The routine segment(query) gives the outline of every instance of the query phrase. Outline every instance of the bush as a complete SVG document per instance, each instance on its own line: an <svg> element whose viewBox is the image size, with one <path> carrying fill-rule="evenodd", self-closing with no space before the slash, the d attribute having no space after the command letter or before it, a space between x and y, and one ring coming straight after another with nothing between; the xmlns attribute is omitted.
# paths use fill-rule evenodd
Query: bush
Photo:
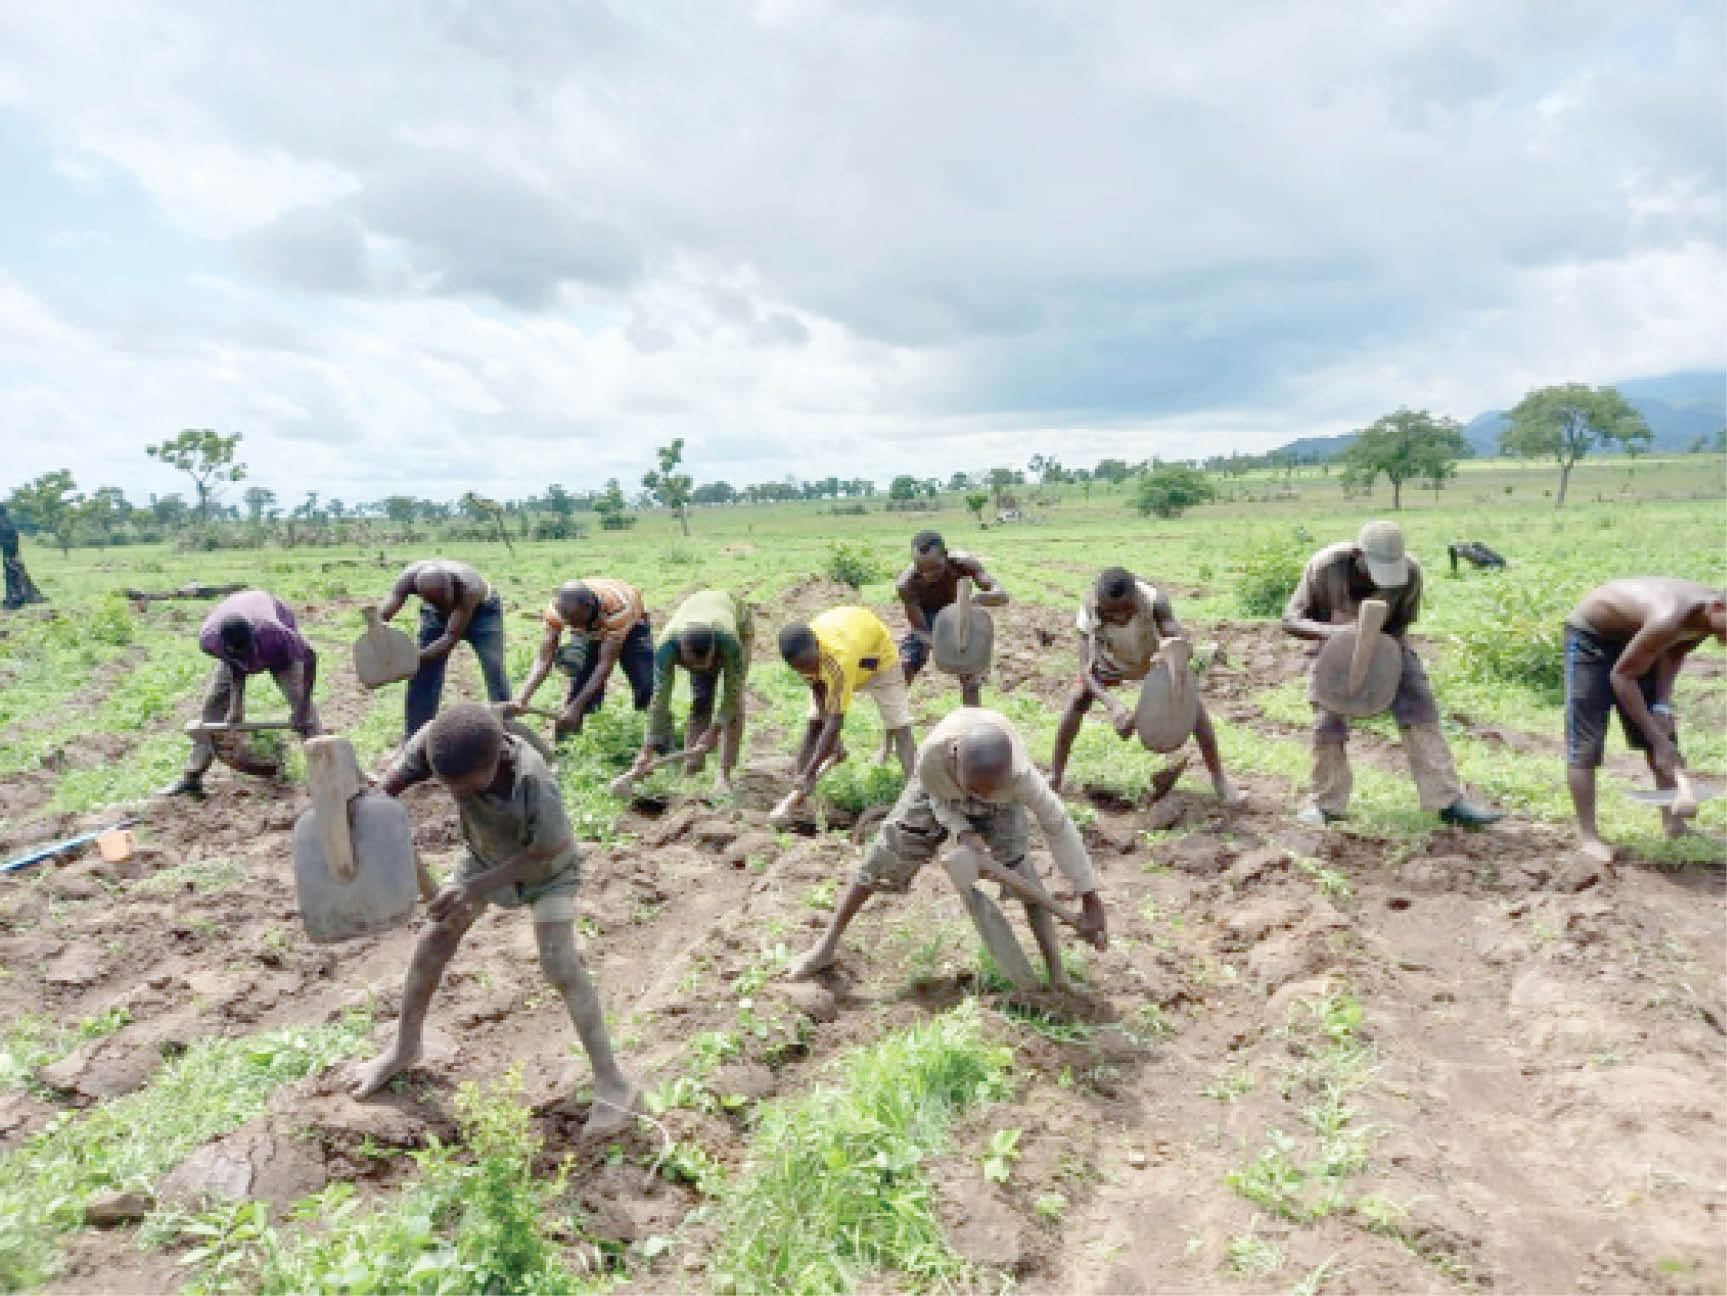
<svg viewBox="0 0 1727 1296"><path fill-rule="evenodd" d="M1165 518L1175 517L1191 505L1210 502L1216 498L1216 488L1203 471L1181 464L1164 464L1140 475L1136 489L1135 505L1139 512Z"/></svg>
<svg viewBox="0 0 1727 1296"><path fill-rule="evenodd" d="M1279 616L1300 579L1305 565L1306 544L1298 537L1294 540L1269 535L1242 553L1239 560L1240 575L1236 589L1237 602L1242 611L1248 615L1266 617Z"/></svg>
<svg viewBox="0 0 1727 1296"><path fill-rule="evenodd" d="M1461 675L1487 682L1504 681L1537 690L1556 702L1563 696L1563 621L1571 603L1545 584L1508 577L1472 586L1486 603L1452 639L1457 649L1455 670Z"/></svg>
<svg viewBox="0 0 1727 1296"><path fill-rule="evenodd" d="M826 572L831 578L856 590L864 585L886 580L892 571L862 547L838 541L829 541Z"/></svg>

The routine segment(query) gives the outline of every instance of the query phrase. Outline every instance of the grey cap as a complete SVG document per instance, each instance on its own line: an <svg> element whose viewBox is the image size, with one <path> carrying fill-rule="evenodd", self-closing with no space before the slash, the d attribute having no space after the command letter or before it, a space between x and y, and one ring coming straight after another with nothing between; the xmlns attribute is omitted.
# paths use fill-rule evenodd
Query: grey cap
<svg viewBox="0 0 1727 1296"><path fill-rule="evenodd" d="M1399 524L1390 521L1376 520L1363 524L1357 539L1357 546L1361 551L1375 586L1383 588L1397 588L1407 585L1409 580L1409 565L1405 553L1404 537Z"/></svg>

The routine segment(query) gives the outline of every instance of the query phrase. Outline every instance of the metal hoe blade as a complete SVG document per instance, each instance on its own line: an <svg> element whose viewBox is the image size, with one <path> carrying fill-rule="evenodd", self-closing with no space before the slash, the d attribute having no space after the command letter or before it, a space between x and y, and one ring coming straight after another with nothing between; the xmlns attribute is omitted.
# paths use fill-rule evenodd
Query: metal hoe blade
<svg viewBox="0 0 1727 1296"><path fill-rule="evenodd" d="M976 861L969 851L955 851L947 862L947 869L956 886L982 941L1003 973L1016 988L1022 991L1035 991L1039 986L1037 975L998 905L974 885L978 874Z"/></svg>

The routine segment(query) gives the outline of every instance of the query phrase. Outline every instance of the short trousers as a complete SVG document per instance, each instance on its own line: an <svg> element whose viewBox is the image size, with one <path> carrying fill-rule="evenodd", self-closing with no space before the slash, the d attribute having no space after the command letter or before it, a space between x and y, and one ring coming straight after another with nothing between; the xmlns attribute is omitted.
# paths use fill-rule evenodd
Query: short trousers
<svg viewBox="0 0 1727 1296"><path fill-rule="evenodd" d="M925 639L915 632L909 632L898 641L898 649L901 661L914 675L927 664L930 656L930 648Z"/></svg>
<svg viewBox="0 0 1727 1296"><path fill-rule="evenodd" d="M879 670L855 690L855 696L869 696L876 703L884 729L891 730L910 727L913 723L905 679L897 661ZM812 701L809 715L812 720L820 719L823 711Z"/></svg>
<svg viewBox="0 0 1727 1296"><path fill-rule="evenodd" d="M1617 710L1626 740L1634 750L1649 751L1650 742L1620 704L1612 688L1612 670L1627 645L1608 642L1585 629L1566 624L1564 634L1565 727L1567 763L1574 768L1596 768L1603 762L1610 714ZM1656 671L1653 667L1638 679L1638 686L1647 705L1656 701Z"/></svg>
<svg viewBox="0 0 1727 1296"><path fill-rule="evenodd" d="M576 900L582 876L579 857L567 867L542 882L531 885L517 883L485 893L484 900L501 908L512 909L527 906L531 911L534 921L547 923L573 921L576 913ZM487 871L491 867L470 852L465 855L452 880L456 884L461 884Z"/></svg>
<svg viewBox="0 0 1727 1296"><path fill-rule="evenodd" d="M903 790L853 877L856 883L871 889L898 893L906 891L922 867L935 857L950 833L935 817L927 793L914 782ZM1016 868L1025 857L1029 846L1026 816L1021 805L1006 805L986 815L967 815L968 821L988 845L993 858L1005 867Z"/></svg>

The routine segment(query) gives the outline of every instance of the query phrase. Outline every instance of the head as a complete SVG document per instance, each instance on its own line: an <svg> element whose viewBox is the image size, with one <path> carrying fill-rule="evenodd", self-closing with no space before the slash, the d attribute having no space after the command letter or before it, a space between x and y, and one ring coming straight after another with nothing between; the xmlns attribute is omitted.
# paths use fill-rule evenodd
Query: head
<svg viewBox="0 0 1727 1296"><path fill-rule="evenodd" d="M1400 526L1396 522L1378 520L1365 523L1360 530L1356 543L1358 565L1364 568L1375 586L1382 589L1395 589L1408 585L1410 569L1405 552L1404 536Z"/></svg>
<svg viewBox="0 0 1727 1296"><path fill-rule="evenodd" d="M254 644L253 626L242 616L227 616L218 624L218 631L222 657L227 660L236 661L244 659L250 655Z"/></svg>
<svg viewBox="0 0 1727 1296"><path fill-rule="evenodd" d="M968 794L984 799L991 799L1002 791L1012 781L1014 770L1014 751L1011 737L1005 729L991 721L974 725L956 744L957 779Z"/></svg>
<svg viewBox="0 0 1727 1296"><path fill-rule="evenodd" d="M570 581L560 586L554 596L553 602L560 618L568 625L578 627L588 626L598 617L599 601L593 591L580 581Z"/></svg>
<svg viewBox="0 0 1727 1296"><path fill-rule="evenodd" d="M918 532L912 539L911 548L914 565L920 574L930 578L936 575L946 566L947 554L943 538L934 531L926 530Z"/></svg>
<svg viewBox="0 0 1727 1296"><path fill-rule="evenodd" d="M1136 608L1137 579L1129 570L1113 566L1101 572L1094 583L1094 598L1098 617L1105 623L1119 625L1126 624L1132 617Z"/></svg>
<svg viewBox="0 0 1727 1296"><path fill-rule="evenodd" d="M678 636L678 650L680 662L687 671L706 674L714 671L718 665L718 638L712 626L697 624L688 627Z"/></svg>
<svg viewBox="0 0 1727 1296"><path fill-rule="evenodd" d="M488 707L475 703L461 703L440 711L428 726L427 753L434 775L452 795L458 798L475 795L490 786L496 779L504 748L504 733L501 723Z"/></svg>
<svg viewBox="0 0 1727 1296"><path fill-rule="evenodd" d="M788 666L805 678L814 678L819 668L819 645L814 633L807 624L793 623L782 628L778 636L778 643L781 656Z"/></svg>
<svg viewBox="0 0 1727 1296"><path fill-rule="evenodd" d="M440 607L448 607L454 600L455 586L448 572L429 567L416 573L414 584L415 592L421 599Z"/></svg>

